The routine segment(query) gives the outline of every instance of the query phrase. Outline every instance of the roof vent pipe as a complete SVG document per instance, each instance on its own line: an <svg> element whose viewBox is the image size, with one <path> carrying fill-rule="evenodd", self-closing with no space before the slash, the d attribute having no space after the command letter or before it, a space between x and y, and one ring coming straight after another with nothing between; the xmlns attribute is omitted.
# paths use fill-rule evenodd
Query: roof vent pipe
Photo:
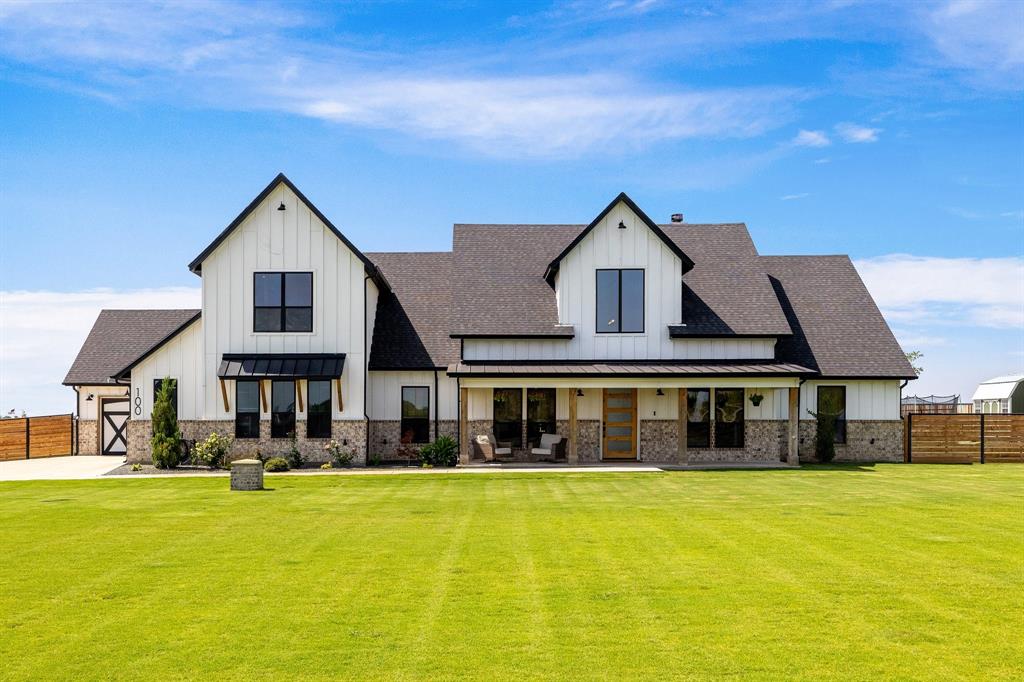
<svg viewBox="0 0 1024 682"><path fill-rule="evenodd" d="M684 218L683 213L675 213L671 215L671 223L682 223Z"/></svg>

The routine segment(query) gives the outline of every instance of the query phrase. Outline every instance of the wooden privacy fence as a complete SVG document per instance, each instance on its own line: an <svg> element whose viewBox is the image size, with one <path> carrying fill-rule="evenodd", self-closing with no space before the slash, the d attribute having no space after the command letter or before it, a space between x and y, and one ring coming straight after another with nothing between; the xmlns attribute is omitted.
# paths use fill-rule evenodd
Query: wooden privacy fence
<svg viewBox="0 0 1024 682"><path fill-rule="evenodd" d="M74 419L72 414L56 415L0 420L0 461L71 455L73 451L73 441Z"/></svg>
<svg viewBox="0 0 1024 682"><path fill-rule="evenodd" d="M916 463L958 463L1015 462L1024 463L1024 414L908 414L906 426L906 461Z"/></svg>

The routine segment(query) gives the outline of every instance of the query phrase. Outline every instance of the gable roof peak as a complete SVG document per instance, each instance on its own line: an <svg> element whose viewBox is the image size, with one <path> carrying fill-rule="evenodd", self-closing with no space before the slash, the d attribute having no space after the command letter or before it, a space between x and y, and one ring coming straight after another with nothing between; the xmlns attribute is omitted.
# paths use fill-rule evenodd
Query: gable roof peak
<svg viewBox="0 0 1024 682"><path fill-rule="evenodd" d="M377 284L381 289L390 290L386 279L377 267L336 228L333 224L290 180L283 172L279 172L274 178L198 256L188 266L190 271L197 275L201 274L202 263L276 188L283 183L345 246L363 262L365 271Z"/></svg>
<svg viewBox="0 0 1024 682"><path fill-rule="evenodd" d="M560 262L620 203L625 204L682 262L682 269L683 275L694 267L694 263L668 235L624 192L620 192L598 215L595 219L580 232L562 251L555 259L550 262L543 277L550 285L554 286L554 278L560 266Z"/></svg>

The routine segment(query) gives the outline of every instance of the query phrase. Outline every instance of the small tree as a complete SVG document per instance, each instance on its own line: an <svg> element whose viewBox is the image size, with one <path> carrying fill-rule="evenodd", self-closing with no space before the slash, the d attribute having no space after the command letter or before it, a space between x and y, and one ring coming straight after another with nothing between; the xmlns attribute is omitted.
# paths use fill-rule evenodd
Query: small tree
<svg viewBox="0 0 1024 682"><path fill-rule="evenodd" d="M923 367L916 364L925 355L920 351L915 351L905 352L906 358L911 365L916 375L920 376L923 371Z"/></svg>
<svg viewBox="0 0 1024 682"><path fill-rule="evenodd" d="M159 468L174 468L180 463L181 451L181 433L178 426L175 406L172 401L176 381L168 377L162 380L154 405L152 415L153 435L150 442L151 446L153 464Z"/></svg>

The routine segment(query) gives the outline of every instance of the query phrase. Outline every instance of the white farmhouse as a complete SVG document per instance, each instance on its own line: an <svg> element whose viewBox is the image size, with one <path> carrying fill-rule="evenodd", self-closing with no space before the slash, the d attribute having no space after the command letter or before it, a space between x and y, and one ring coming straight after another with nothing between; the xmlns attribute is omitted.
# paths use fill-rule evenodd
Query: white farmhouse
<svg viewBox="0 0 1024 682"><path fill-rule="evenodd" d="M837 457L850 460L901 460L900 384L916 376L847 256L761 256L744 224L656 224L624 193L615 198L587 225L454 225L453 251L436 253L363 253L283 175L277 176L188 266L202 281L202 309L103 311L64 381L77 391L78 452L128 455L129 461L147 461L154 395L164 378L174 379L178 420L186 439L198 439L214 431L234 437L232 457L280 454L295 441L310 459L322 459L329 438L355 451L356 461L383 460L445 434L458 438L462 462L498 455L517 460L692 462L789 461L812 449L815 411L836 414Z"/></svg>

